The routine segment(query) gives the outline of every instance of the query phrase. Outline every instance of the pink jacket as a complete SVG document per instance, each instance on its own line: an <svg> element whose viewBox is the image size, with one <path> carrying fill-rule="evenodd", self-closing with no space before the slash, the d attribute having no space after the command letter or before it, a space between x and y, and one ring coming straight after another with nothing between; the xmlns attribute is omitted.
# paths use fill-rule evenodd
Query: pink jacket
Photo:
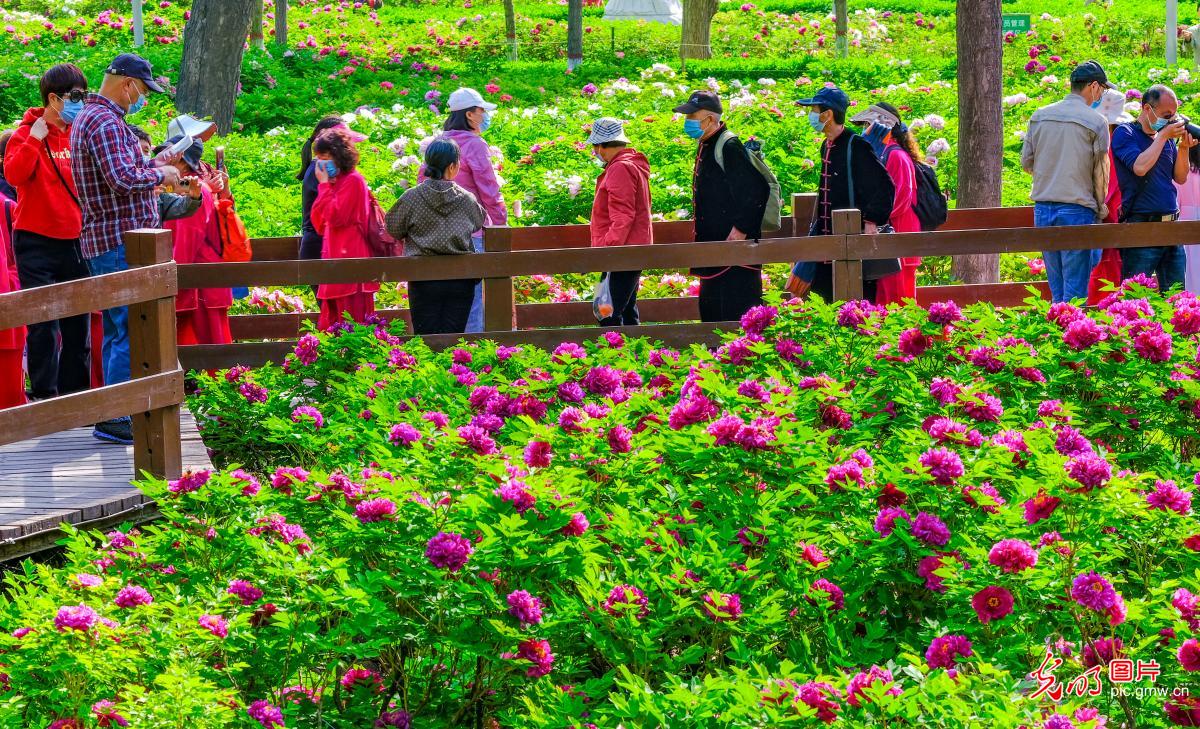
<svg viewBox="0 0 1200 729"><path fill-rule="evenodd" d="M205 183L202 187L201 205L198 210L188 217L163 222L163 227L172 231L174 259L177 263L222 263L222 245L213 192ZM213 309L228 309L232 304L232 294L230 288L208 288L204 289L181 289L176 299L176 311L190 311L198 308Z"/></svg>
<svg viewBox="0 0 1200 729"><path fill-rule="evenodd" d="M486 225L495 226L507 225L508 213L492 163L487 144L478 133L462 130L452 130L442 133L441 138L454 141L460 148L460 170L454 182L473 194L483 207L487 215ZM424 179L423 166L419 178Z"/></svg>
<svg viewBox="0 0 1200 729"><path fill-rule="evenodd" d="M910 156L898 146L891 145L886 156L885 166L895 188L893 208L889 221L897 233L921 232L920 222L914 210L917 190L916 185L915 167ZM921 257L906 258L902 262L911 265L920 265Z"/></svg>
<svg viewBox="0 0 1200 729"><path fill-rule="evenodd" d="M9 218L15 218L16 204L0 193L0 294L14 292L20 290L20 286L9 226ZM16 329L0 330L0 350L13 350L24 346L24 326Z"/></svg>
<svg viewBox="0 0 1200 729"><path fill-rule="evenodd" d="M331 181L319 185L319 191L311 213L314 227L323 237L322 259L349 258L368 258L372 255L366 239L370 199L368 186L362 175L357 170L347 173L341 173ZM357 294L379 291L378 283L319 284L317 294L317 299L334 299Z"/></svg>

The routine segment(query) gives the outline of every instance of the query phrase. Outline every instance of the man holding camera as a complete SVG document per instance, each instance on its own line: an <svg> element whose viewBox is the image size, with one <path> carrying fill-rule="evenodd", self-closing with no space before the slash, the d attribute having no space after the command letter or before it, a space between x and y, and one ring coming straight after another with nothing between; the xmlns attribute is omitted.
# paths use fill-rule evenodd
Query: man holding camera
<svg viewBox="0 0 1200 729"><path fill-rule="evenodd" d="M1130 223L1172 221L1178 218L1178 197L1175 185L1185 183L1189 174L1188 150L1198 142L1188 128L1199 131L1177 112L1178 100L1173 91L1164 85L1154 85L1143 94L1141 113L1137 119L1117 127L1112 136L1112 145L1123 202L1121 221ZM1173 285L1184 283L1185 257L1183 247L1177 245L1122 249L1122 279L1140 274L1157 274L1159 289L1164 293Z"/></svg>
<svg viewBox="0 0 1200 729"><path fill-rule="evenodd" d="M1035 225L1040 227L1094 224L1107 215L1105 204L1111 171L1108 153L1109 135L1107 122L1096 109L1106 89L1114 88L1102 67L1094 61L1087 61L1075 67L1070 77L1071 91L1064 99L1037 110L1032 116L1022 149L1022 167L1034 177L1030 197L1035 203ZM1090 273L1101 258L1099 249L1042 252L1053 302L1087 298Z"/></svg>

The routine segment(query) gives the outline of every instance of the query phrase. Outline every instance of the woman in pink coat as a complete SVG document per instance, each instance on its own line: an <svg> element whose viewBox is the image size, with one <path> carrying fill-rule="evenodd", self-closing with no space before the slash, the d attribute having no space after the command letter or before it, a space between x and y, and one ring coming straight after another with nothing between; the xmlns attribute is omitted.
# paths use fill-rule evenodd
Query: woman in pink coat
<svg viewBox="0 0 1200 729"><path fill-rule="evenodd" d="M366 237L371 205L368 185L356 168L359 157L348 131L343 128L333 128L321 133L314 142L313 150L316 161L315 174L319 184L318 196L312 208L312 223L322 238L322 259L347 258L366 258L372 255ZM343 321L348 313L355 322L362 323L374 310L374 293L380 288L377 283L320 284L316 293L321 306L318 327L324 331Z"/></svg>
<svg viewBox="0 0 1200 729"><path fill-rule="evenodd" d="M916 201L917 185L914 162L922 159L921 151L908 128L900 119L898 110L891 104L881 102L873 105L854 119L868 122L863 135L872 146L885 166L895 188L893 208L889 221L897 233L920 232L921 226L913 207ZM875 303L879 305L900 304L906 299L916 299L916 272L922 261L921 257L905 257L900 259L902 270L878 280Z"/></svg>
<svg viewBox="0 0 1200 729"><path fill-rule="evenodd" d="M26 330L24 326L13 329L0 330L0 409L26 404L25 387L25 375L22 363L22 356L25 348ZM15 212L15 203L0 193L0 294L13 292L20 289L17 269L11 240L12 234L12 223Z"/></svg>

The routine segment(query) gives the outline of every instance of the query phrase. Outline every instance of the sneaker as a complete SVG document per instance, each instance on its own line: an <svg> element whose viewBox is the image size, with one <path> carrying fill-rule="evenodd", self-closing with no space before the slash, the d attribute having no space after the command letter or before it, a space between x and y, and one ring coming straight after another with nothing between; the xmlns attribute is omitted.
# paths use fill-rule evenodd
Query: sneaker
<svg viewBox="0 0 1200 729"><path fill-rule="evenodd" d="M129 419L119 418L102 422L95 425L93 436L99 440L126 445L133 445L131 422Z"/></svg>

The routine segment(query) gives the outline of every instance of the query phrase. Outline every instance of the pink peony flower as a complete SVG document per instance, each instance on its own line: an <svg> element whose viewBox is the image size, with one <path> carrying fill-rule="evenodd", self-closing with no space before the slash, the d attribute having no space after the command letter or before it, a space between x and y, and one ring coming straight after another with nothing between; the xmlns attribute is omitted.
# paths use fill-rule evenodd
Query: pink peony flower
<svg viewBox="0 0 1200 729"><path fill-rule="evenodd" d="M119 591L114 601L117 606L124 608L130 608L153 603L153 599L149 592L140 586L132 585L127 585Z"/></svg>
<svg viewBox="0 0 1200 729"><path fill-rule="evenodd" d="M870 671L858 673L849 680L846 690L846 701L853 706L858 707L871 700L866 694L864 690L878 682L890 685L884 694L897 696L902 694L902 689L894 683L893 675L890 670L872 664Z"/></svg>
<svg viewBox="0 0 1200 729"><path fill-rule="evenodd" d="M580 536L586 532L589 526L589 522L584 514L580 512L576 512L571 516L570 520L560 531L565 536Z"/></svg>
<svg viewBox="0 0 1200 729"><path fill-rule="evenodd" d="M965 473L962 461L958 454L945 448L938 447L927 451L920 456L919 462L928 469L936 484L941 485L952 485Z"/></svg>
<svg viewBox="0 0 1200 729"><path fill-rule="evenodd" d="M387 520L396 512L397 508L395 503L385 498L378 498L358 503L355 508L355 514L361 523L369 523Z"/></svg>
<svg viewBox="0 0 1200 729"><path fill-rule="evenodd" d="M1174 511L1185 516L1191 513L1192 493L1179 488L1173 480L1155 480L1155 491L1146 495L1146 500L1150 509L1167 510Z"/></svg>
<svg viewBox="0 0 1200 729"><path fill-rule="evenodd" d="M1194 637L1183 642L1178 649L1176 654L1179 661L1184 670L1189 672L1200 671L1200 642Z"/></svg>
<svg viewBox="0 0 1200 729"><path fill-rule="evenodd" d="M237 597L241 600L242 605L247 606L252 604L263 597L263 591L245 580L232 580L229 584L226 592Z"/></svg>
<svg viewBox="0 0 1200 729"><path fill-rule="evenodd" d="M1112 470L1110 465L1104 457L1092 452L1084 452L1070 459L1065 466L1068 476L1082 485L1085 491L1104 486L1112 477Z"/></svg>
<svg viewBox="0 0 1200 729"><path fill-rule="evenodd" d="M741 595L734 593L708 593L703 596L703 610L706 615L717 622L737 621L741 616L743 611L741 603Z"/></svg>
<svg viewBox="0 0 1200 729"><path fill-rule="evenodd" d="M271 704L265 700L258 700L247 706L247 713L249 717L259 722L263 729L272 729L276 727L283 729L285 726L283 715L281 709Z"/></svg>
<svg viewBox="0 0 1200 729"><path fill-rule="evenodd" d="M454 572L465 566L474 549L470 542L460 534L449 532L440 532L429 540L425 555L434 566Z"/></svg>
<svg viewBox="0 0 1200 729"><path fill-rule="evenodd" d="M1098 612L1103 612L1114 608L1120 598L1111 584L1105 578L1093 571L1089 571L1076 576L1072 582L1071 597L1082 606Z"/></svg>
<svg viewBox="0 0 1200 729"><path fill-rule="evenodd" d="M542 604L539 598L535 597L525 590L516 590L508 595L506 599L509 606L509 612L522 623L531 625L542 623Z"/></svg>
<svg viewBox="0 0 1200 729"><path fill-rule="evenodd" d="M989 552L989 562L993 565L999 567L1006 573L1017 573L1033 567L1038 563L1038 553L1033 547L1023 540L1015 539L1006 539L996 543Z"/></svg>
<svg viewBox="0 0 1200 729"><path fill-rule="evenodd" d="M54 622L56 629L60 632L70 629L85 632L91 629L100 618L92 608L84 604L74 606L61 607L57 613Z"/></svg>
<svg viewBox="0 0 1200 729"><path fill-rule="evenodd" d="M931 643L925 654L926 661L931 669L941 668L952 669L956 667L958 657L970 657L973 653L971 643L964 635L951 634L935 638Z"/></svg>
<svg viewBox="0 0 1200 729"><path fill-rule="evenodd" d="M543 441L530 441L526 446L524 450L524 461L526 465L532 468L544 468L549 466L553 458L552 449L550 443Z"/></svg>
<svg viewBox="0 0 1200 729"><path fill-rule="evenodd" d="M950 532L944 523L934 515L920 511L911 524L910 531L914 537L923 542L932 546L943 546L950 540Z"/></svg>
<svg viewBox="0 0 1200 729"><path fill-rule="evenodd" d="M202 614L198 620L199 626L207 630L215 636L220 638L224 638L228 636L228 624L221 616L206 614Z"/></svg>
<svg viewBox="0 0 1200 729"><path fill-rule="evenodd" d="M649 613L648 598L641 589L627 584L622 584L614 586L602 606L603 610L610 615L616 616L633 613L640 620L644 619Z"/></svg>
<svg viewBox="0 0 1200 729"><path fill-rule="evenodd" d="M998 620L1012 613L1014 602L1014 598L1010 591L1002 587L993 585L978 591L972 598L972 606L981 622L986 624L993 620Z"/></svg>
<svg viewBox="0 0 1200 729"><path fill-rule="evenodd" d="M810 600L816 597L815 593L823 593L822 597L829 607L836 611L844 610L845 606L844 594L841 588L828 580L823 578L815 581L812 585L809 592Z"/></svg>

